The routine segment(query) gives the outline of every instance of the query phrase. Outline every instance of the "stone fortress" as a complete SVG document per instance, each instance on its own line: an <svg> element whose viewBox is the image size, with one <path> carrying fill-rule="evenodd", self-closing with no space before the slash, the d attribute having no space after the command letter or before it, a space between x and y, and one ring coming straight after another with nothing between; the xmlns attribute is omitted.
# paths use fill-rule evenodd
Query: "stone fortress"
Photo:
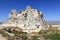
<svg viewBox="0 0 60 40"><path fill-rule="evenodd" d="M47 30L48 28L48 27L43 17L43 13L42 12L35 9L32 9L29 5L28 7L27 5L26 10L23 10L19 12L15 12L17 11L15 9L11 10L11 14L10 12L8 19L7 17L7 20L4 21L1 26L4 27L18 27L20 30L21 28L23 32L31 33L34 32L39 32L41 30Z"/></svg>

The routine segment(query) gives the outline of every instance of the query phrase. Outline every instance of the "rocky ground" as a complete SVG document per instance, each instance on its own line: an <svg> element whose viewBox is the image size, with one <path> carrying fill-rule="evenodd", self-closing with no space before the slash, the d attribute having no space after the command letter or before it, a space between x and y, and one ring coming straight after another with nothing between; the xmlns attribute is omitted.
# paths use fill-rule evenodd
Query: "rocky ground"
<svg viewBox="0 0 60 40"><path fill-rule="evenodd" d="M43 30L42 30L38 33L31 34L27 34L27 33L20 30L21 31L15 30L10 30L13 28L9 29L1 29L0 32L0 40L60 40L60 30L52 29L54 28L48 28L50 29L45 31Z"/></svg>
<svg viewBox="0 0 60 40"><path fill-rule="evenodd" d="M7 38L2 36L2 34L0 34L0 40L7 40Z"/></svg>

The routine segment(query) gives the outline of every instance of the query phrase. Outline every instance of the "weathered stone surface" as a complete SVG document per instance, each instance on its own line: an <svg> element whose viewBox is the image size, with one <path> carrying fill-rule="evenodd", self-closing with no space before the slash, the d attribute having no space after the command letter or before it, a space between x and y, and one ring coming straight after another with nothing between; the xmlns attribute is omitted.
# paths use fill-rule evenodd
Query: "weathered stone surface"
<svg viewBox="0 0 60 40"><path fill-rule="evenodd" d="M38 32L43 29L44 30L48 29L47 28L45 21L43 17L43 13L37 10L33 9L32 10L30 6L27 6L26 10L23 10L19 12L15 12L17 11L13 9L9 15L8 19L1 25L9 26L7 27L11 26L18 27L22 29L24 30L22 31L29 33L34 32Z"/></svg>

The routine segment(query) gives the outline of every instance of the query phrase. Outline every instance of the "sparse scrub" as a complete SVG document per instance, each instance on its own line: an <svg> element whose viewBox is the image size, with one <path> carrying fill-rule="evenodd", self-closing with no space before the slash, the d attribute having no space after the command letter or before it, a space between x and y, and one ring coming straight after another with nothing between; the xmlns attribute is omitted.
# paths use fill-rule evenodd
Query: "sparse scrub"
<svg viewBox="0 0 60 40"><path fill-rule="evenodd" d="M48 35L45 35L45 39L48 40L46 39L56 40L60 40L60 34L55 34L57 33L53 34L52 33Z"/></svg>
<svg viewBox="0 0 60 40"><path fill-rule="evenodd" d="M32 36L32 40L39 40L37 38L39 37L35 36Z"/></svg>
<svg viewBox="0 0 60 40"><path fill-rule="evenodd" d="M5 37L9 35L3 30L0 30L0 34L3 34L1 35Z"/></svg>

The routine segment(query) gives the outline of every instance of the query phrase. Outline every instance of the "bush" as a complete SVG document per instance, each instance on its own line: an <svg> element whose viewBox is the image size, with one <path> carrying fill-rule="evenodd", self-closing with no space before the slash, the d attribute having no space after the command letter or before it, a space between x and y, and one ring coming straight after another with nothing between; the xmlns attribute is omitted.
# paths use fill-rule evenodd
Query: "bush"
<svg viewBox="0 0 60 40"><path fill-rule="evenodd" d="M55 34L57 33L53 34L52 33L48 35L45 35L45 39L48 40L46 39L56 40L60 40L60 34Z"/></svg>
<svg viewBox="0 0 60 40"><path fill-rule="evenodd" d="M39 40L37 38L39 37L35 36L32 36L32 40Z"/></svg>
<svg viewBox="0 0 60 40"><path fill-rule="evenodd" d="M3 30L0 30L0 35L1 33L3 37L4 35L4 37L9 35Z"/></svg>

